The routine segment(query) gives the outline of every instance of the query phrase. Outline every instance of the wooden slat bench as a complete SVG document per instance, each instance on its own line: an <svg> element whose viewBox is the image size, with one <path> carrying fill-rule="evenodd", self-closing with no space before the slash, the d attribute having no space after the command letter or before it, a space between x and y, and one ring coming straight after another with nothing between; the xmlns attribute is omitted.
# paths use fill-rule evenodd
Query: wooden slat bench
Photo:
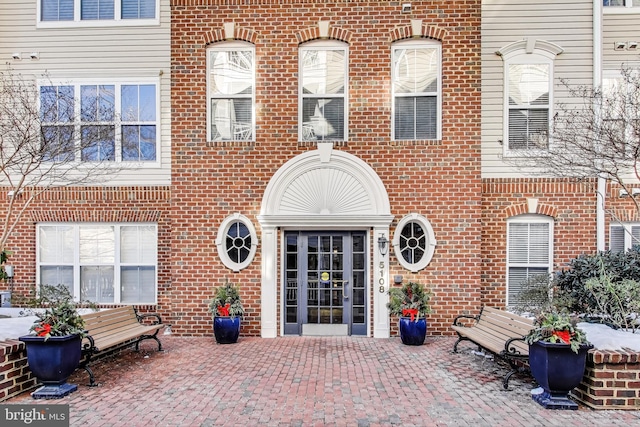
<svg viewBox="0 0 640 427"><path fill-rule="evenodd" d="M90 386L95 386L95 376L88 366L94 355L123 346L135 344L137 352L139 348L139 343L146 339L154 339L158 345L158 351L162 351L162 345L157 336L160 329L164 326L159 315L152 313L139 315L133 306L118 307L82 315L85 322L85 329L88 335L84 338L82 347L83 359L80 367L86 370L90 378ZM155 317L153 324L145 324L141 321L148 317Z"/></svg>
<svg viewBox="0 0 640 427"><path fill-rule="evenodd" d="M465 315L458 316L454 319L452 327L459 337L453 348L454 353L458 353L458 344L462 341L471 341L481 349L488 351L507 362L512 369L503 380L503 386L506 390L511 376L517 372L522 372L527 370L529 354L528 344L523 339L533 327L533 320L494 308L485 306L477 316Z"/></svg>

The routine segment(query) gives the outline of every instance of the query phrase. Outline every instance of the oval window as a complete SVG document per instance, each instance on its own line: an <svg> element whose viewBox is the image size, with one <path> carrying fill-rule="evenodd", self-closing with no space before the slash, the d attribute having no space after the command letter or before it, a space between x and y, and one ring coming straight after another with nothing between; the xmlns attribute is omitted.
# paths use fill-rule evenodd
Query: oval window
<svg viewBox="0 0 640 427"><path fill-rule="evenodd" d="M257 248L257 235L255 229L249 219L240 214L235 214L226 218L220 226L216 243L219 255L223 264L234 271L238 271L248 266L255 255Z"/></svg>
<svg viewBox="0 0 640 427"><path fill-rule="evenodd" d="M415 213L406 216L399 222L394 234L393 243L395 254L401 265L412 272L416 272L426 267L432 258L436 244L433 230L429 221L424 217Z"/></svg>

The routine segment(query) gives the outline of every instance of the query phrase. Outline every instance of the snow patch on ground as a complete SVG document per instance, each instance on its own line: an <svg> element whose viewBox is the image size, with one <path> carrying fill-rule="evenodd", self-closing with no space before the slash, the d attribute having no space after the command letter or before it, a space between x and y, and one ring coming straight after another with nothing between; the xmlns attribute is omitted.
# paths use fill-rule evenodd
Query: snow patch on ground
<svg viewBox="0 0 640 427"><path fill-rule="evenodd" d="M586 323L578 323L577 326L585 332L588 340L593 344L596 349L601 350L628 350L640 352L640 331L633 333L622 330L616 330L602 324Z"/></svg>

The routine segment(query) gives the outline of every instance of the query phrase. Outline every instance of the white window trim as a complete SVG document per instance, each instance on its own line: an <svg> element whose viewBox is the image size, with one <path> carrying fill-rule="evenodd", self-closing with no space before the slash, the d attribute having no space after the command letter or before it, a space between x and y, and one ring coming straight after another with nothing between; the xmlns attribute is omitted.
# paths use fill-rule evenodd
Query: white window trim
<svg viewBox="0 0 640 427"><path fill-rule="evenodd" d="M82 265L80 262L80 242L79 235L81 226L110 226L114 227L115 238L114 263L100 265L110 266L114 266L114 302L105 303L100 301L100 305L156 305L158 298L158 227L157 223L137 222L66 222L41 222L36 225L36 283L41 284L40 274L41 266L52 265L57 266L62 265L73 266L73 295L75 300L79 300L81 294L80 291L81 281L80 274ZM121 249L120 246L120 228L128 226L151 226L155 227L156 233L156 249L155 253L156 257L154 265L155 271L155 278L154 282L155 290L155 301L129 302L121 302L121 286L120 267L129 265L126 263L121 263L120 258ZM42 263L40 260L40 234L39 230L41 226L69 226L73 227L74 239L74 259L73 263L62 264L60 263Z"/></svg>
<svg viewBox="0 0 640 427"><path fill-rule="evenodd" d="M508 87L509 83L508 74L510 64L521 63L525 64L530 63L550 63L549 76L549 126L553 116L554 96L553 89L555 60L557 56L563 53L563 48L556 44L545 40L530 38L526 38L508 44L504 46L496 52L503 60L503 155L506 156L517 154L518 150L508 150L508 137L509 123L508 118L509 112ZM548 150L538 150L541 155L546 154ZM552 144L552 139L550 138L548 144Z"/></svg>
<svg viewBox="0 0 640 427"><path fill-rule="evenodd" d="M422 40L405 40L397 42L392 45L390 62L392 67L391 74L391 102L392 106L391 111L391 140L398 140L395 135L395 83L393 67L395 66L394 59L394 52L396 49L417 48L427 48L431 49L436 48L438 51L439 61L438 65L437 104L437 123L436 140L442 140L442 111L443 107L442 96L442 72L443 68L442 45L439 41Z"/></svg>
<svg viewBox="0 0 640 427"><path fill-rule="evenodd" d="M251 98L251 116L252 138L248 140L237 140L240 141L256 141L256 66L257 59L256 54L255 45L247 42L239 41L228 41L216 43L208 47L206 54L207 62L207 76L206 83L207 95L206 100L207 104L206 108L207 114L207 141L212 141L212 137L211 130L212 126L211 107L211 101L213 98L211 95L212 88L211 81L212 77L210 52L226 51L251 50L253 54L253 84ZM231 140L220 140L223 141L233 141Z"/></svg>
<svg viewBox="0 0 640 427"><path fill-rule="evenodd" d="M307 50L337 50L345 52L344 91L341 95L334 95L334 97L344 99L344 119L343 138L340 140L326 139L328 140L311 140L302 138L304 134L303 113L303 88L302 83L303 61L303 55L299 53L298 76L298 142L325 142L348 141L349 119L349 52L348 45L344 42L333 40L314 40L306 43L299 47L299 52ZM326 97L330 97L329 93Z"/></svg>
<svg viewBox="0 0 640 427"><path fill-rule="evenodd" d="M258 239L256 230L251 221L246 216L236 213L235 214L228 216L221 224L217 232L216 243L218 254L223 264L228 268L235 272L241 271L250 265L254 258L257 251ZM237 222L240 222L247 227L251 238L251 248L246 260L242 262L237 263L230 259L226 250L226 236L230 227Z"/></svg>
<svg viewBox="0 0 640 427"><path fill-rule="evenodd" d="M395 255L399 263L406 269L412 272L417 272L425 268L430 262L433 257L436 245L436 243L434 231L428 219L423 216L416 213L412 213L402 218L396 226L392 243ZM422 227L426 234L427 239L424 256L416 263L410 263L405 260L402 254L400 246L400 236L402 230L408 223L416 222Z"/></svg>
<svg viewBox="0 0 640 427"><path fill-rule="evenodd" d="M507 219L506 246L506 255L505 253L506 267L505 298L508 307L509 303L509 272L511 267L544 267L548 269L549 274L553 273L554 236L554 221L552 217L536 214L522 214ZM525 263L511 263L509 258L510 248L509 241L510 229L510 225L515 223L522 223L526 224L541 223L545 223L549 224L549 244L548 263L543 264Z"/></svg>
<svg viewBox="0 0 640 427"><path fill-rule="evenodd" d="M155 0L155 4L156 17L151 19L121 19L121 5L120 0L114 0L114 20L80 20L80 0L74 0L74 20L62 21L41 21L41 0L37 0L36 9L36 28L58 28L81 27L103 27L126 26L155 26L160 25L160 0Z"/></svg>
<svg viewBox="0 0 640 427"><path fill-rule="evenodd" d="M140 85L151 84L155 85L156 99L156 118L155 122L156 130L156 159L147 161L122 161L121 127L122 123L118 121L119 126L116 127L115 140L115 161L102 161L98 162L82 161L78 153L76 153L76 160L62 163L59 167L82 168L83 166L94 167L97 162L107 166L112 165L119 168L123 167L140 169L151 168L158 168L161 164L161 145L162 137L160 87L160 79L156 77L152 78L137 78L133 79L127 78L100 79L92 78L91 79L55 80L47 80L41 79L37 81L38 103L38 111L40 111L40 88L44 86L74 86L74 109L75 107L74 115L75 119L74 126L78 127L82 125L79 120L80 116L80 87L84 85L114 85L118 88L124 85ZM116 118L119 117L121 95L119 90L115 91Z"/></svg>

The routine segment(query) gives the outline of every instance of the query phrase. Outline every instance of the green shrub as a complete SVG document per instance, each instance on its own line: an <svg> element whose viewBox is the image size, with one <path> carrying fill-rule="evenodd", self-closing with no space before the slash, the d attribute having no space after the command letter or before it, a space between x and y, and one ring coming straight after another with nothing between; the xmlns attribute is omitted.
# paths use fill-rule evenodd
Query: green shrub
<svg viewBox="0 0 640 427"><path fill-rule="evenodd" d="M592 291L598 287L587 288L587 281L591 279L602 279L602 273L606 272L608 279L611 283L616 284L624 280L640 281L640 250L637 246L630 250L625 252L617 252L605 251L590 255L581 255L570 262L569 267L557 273L553 282L556 289L553 297L561 297L564 304L569 311L591 315L597 315L600 309L600 297Z"/></svg>

